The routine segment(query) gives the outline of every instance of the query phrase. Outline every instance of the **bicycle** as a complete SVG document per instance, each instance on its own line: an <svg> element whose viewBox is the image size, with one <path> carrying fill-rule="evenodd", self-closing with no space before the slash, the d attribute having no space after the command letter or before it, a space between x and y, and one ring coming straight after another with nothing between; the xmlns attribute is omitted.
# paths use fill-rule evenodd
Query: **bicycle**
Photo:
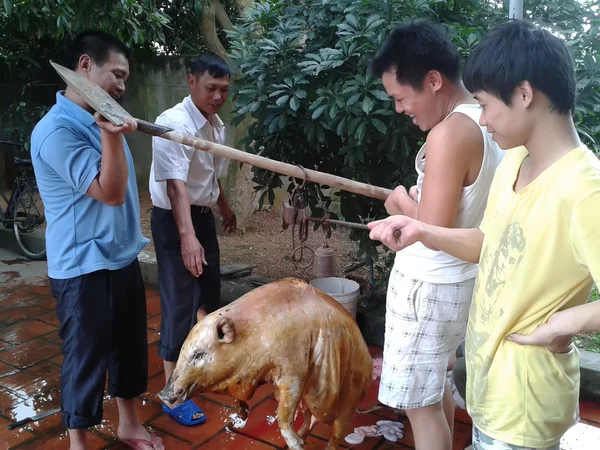
<svg viewBox="0 0 600 450"><path fill-rule="evenodd" d="M40 260L46 258L45 237L45 210L37 185L31 160L14 157L13 163L18 172L8 198L1 190L0 195L6 203L6 208L4 212L0 206L0 223L9 229L13 228L16 240L23 254L31 259ZM6 144L17 145L12 143L2 142ZM36 237L36 232L42 235Z"/></svg>

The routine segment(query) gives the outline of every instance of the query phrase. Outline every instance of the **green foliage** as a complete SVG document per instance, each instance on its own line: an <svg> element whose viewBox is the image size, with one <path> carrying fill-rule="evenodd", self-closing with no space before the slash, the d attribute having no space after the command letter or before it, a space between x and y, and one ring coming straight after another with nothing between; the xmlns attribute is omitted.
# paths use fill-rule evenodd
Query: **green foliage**
<svg viewBox="0 0 600 450"><path fill-rule="evenodd" d="M401 184L409 188L415 181L414 156L425 136L403 116L396 114L379 80L370 75L367 65L394 26L407 19L428 17L445 25L464 58L468 56L488 28L507 19L507 5L471 0L268 0L254 3L230 34L231 58L237 69L235 100L239 123L248 114L253 118L248 137L241 145L265 156L359 181L391 188ZM595 148L599 135L597 115L599 101L597 56L598 36L597 14L589 10L591 2L553 0L525 2L537 22L567 37L577 62L580 96L576 119L578 128L586 142ZM342 216L348 221L364 221L385 215L382 203L342 191L340 195ZM274 199L273 190L281 186L280 176L255 168L255 180L264 191L261 201ZM310 184L313 215L324 214L332 200L320 187ZM377 258L376 243L370 241L364 231L353 231L351 237L360 241L360 253Z"/></svg>
<svg viewBox="0 0 600 450"><path fill-rule="evenodd" d="M0 19L3 25L0 43L1 52L11 70L16 70L16 76L26 77L33 68L39 68L47 62L47 58L63 52L66 41L78 32L91 27L99 28L115 34L122 40L137 49L150 49L153 42L165 42L165 36L163 30L169 23L170 18L158 10L153 0L119 0L103 3L91 0L85 1L63 0L25 0L15 1L5 0Z"/></svg>
<svg viewBox="0 0 600 450"><path fill-rule="evenodd" d="M48 109L44 99L37 98L35 86L40 83L53 83L58 80L49 65L49 60L62 61L64 56L68 41L77 33L87 28L99 28L116 35L134 49L138 57L155 53L154 42L165 42L165 34L170 18L157 9L156 2L149 0L119 0L110 2L62 0L21 0L17 1L5 0L0 10L0 63L9 70L2 74L3 79L11 83L22 83L23 87L20 98L14 102L2 115L2 139L20 143L28 150L30 131Z"/></svg>
<svg viewBox="0 0 600 450"><path fill-rule="evenodd" d="M413 158L425 136L405 117L394 113L393 105L378 80L367 71L368 64L394 26L405 19L417 17L437 17L442 12L448 12L446 2L418 0L406 1L358 0L304 0L296 1L272 0L254 4L231 34L231 57L239 72L235 97L239 121L246 113L255 118L246 143L253 143L252 151L261 151L263 155L363 182L388 187L414 185L415 178ZM365 221L384 214L382 203L342 191L340 195L342 216L349 221ZM452 31L463 52L468 52L479 38L477 29L470 26L454 26ZM255 181L266 188L263 197L273 198L272 190L282 185L279 176L256 169ZM332 200L317 186L310 185L314 215L323 214ZM364 231L353 231L352 238L360 238L360 253L374 254L374 244L367 239ZM467 6L474 10L474 2L467 2Z"/></svg>
<svg viewBox="0 0 600 450"><path fill-rule="evenodd" d="M0 76L0 80L24 85L20 97L7 110L2 112L2 139L20 143L27 149L32 128L48 109L46 102L51 99L39 98L36 84L55 83L59 79L48 64L49 60L62 61L68 42L80 31L91 28L99 28L117 36L134 51L134 64L148 59L159 53L174 54L194 54L206 49L201 41L202 37L198 31L199 19L196 13L204 0L116 0L105 2L94 0L4 0L0 5L0 64L7 69ZM236 0L227 0L222 2L227 12L234 17L236 13Z"/></svg>

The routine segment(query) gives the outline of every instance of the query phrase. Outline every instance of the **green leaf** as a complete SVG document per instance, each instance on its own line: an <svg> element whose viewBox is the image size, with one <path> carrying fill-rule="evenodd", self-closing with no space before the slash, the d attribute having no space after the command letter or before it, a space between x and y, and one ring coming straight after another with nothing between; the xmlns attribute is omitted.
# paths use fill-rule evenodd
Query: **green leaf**
<svg viewBox="0 0 600 450"><path fill-rule="evenodd" d="M370 93L378 99L384 101L390 100L390 98L388 94L384 91L379 90L375 90Z"/></svg>
<svg viewBox="0 0 600 450"><path fill-rule="evenodd" d="M347 122L347 118L345 117L343 117L341 121L339 123L337 127L336 131L339 136L342 136L345 130L345 127Z"/></svg>
<svg viewBox="0 0 600 450"><path fill-rule="evenodd" d="M366 122L363 121L359 126L357 130L356 131L355 135L360 144L363 140L365 135L366 127Z"/></svg>
<svg viewBox="0 0 600 450"><path fill-rule="evenodd" d="M295 96L299 98L299 99L303 99L307 97L307 94L305 90L299 90L295 92Z"/></svg>
<svg viewBox="0 0 600 450"><path fill-rule="evenodd" d="M363 100L362 107L363 111L368 115L373 108L373 102L370 97L366 96Z"/></svg>
<svg viewBox="0 0 600 450"><path fill-rule="evenodd" d="M387 116L392 115L395 113L391 110L387 109L380 109L378 110L373 112L373 115L382 115Z"/></svg>
<svg viewBox="0 0 600 450"><path fill-rule="evenodd" d="M194 12L198 20L200 20L202 17L204 2L201 0L195 0L194 3Z"/></svg>
<svg viewBox="0 0 600 450"><path fill-rule="evenodd" d="M346 14L346 20L354 29L358 29L359 27L357 18L353 15L352 14L348 14L347 16Z"/></svg>
<svg viewBox="0 0 600 450"><path fill-rule="evenodd" d="M273 120L270 124L268 128L268 132L269 134L273 134L277 131L278 127L278 122L277 120Z"/></svg>
<svg viewBox="0 0 600 450"><path fill-rule="evenodd" d="M317 108L313 113L311 117L314 120L318 119L325 110L326 109L328 105L326 104L327 105L322 105Z"/></svg>
<svg viewBox="0 0 600 450"><path fill-rule="evenodd" d="M281 107L285 105L289 99L290 97L289 95L285 95L280 97L276 100L276 105Z"/></svg>
<svg viewBox="0 0 600 450"><path fill-rule="evenodd" d="M269 188L268 192L268 196L269 202L271 205L274 203L275 197L275 193L273 189Z"/></svg>
<svg viewBox="0 0 600 450"><path fill-rule="evenodd" d="M4 0L3 2L5 11L7 15L10 15L12 11L13 1L14 0Z"/></svg>
<svg viewBox="0 0 600 450"><path fill-rule="evenodd" d="M325 135L322 127L318 126L320 127L317 127L317 137L319 142L322 143L325 141Z"/></svg>
<svg viewBox="0 0 600 450"><path fill-rule="evenodd" d="M356 117L350 121L349 128L349 132L355 132L357 128L359 123L363 121L363 118L361 117Z"/></svg>
<svg viewBox="0 0 600 450"><path fill-rule="evenodd" d="M371 122L379 132L385 134L387 131L386 125L380 120L375 118L371 118Z"/></svg>
<svg viewBox="0 0 600 450"><path fill-rule="evenodd" d="M290 106L292 110L297 111L300 105L300 103L299 99L295 96L292 96L290 102Z"/></svg>
<svg viewBox="0 0 600 450"><path fill-rule="evenodd" d="M360 93L352 95L348 100L347 103L348 106L352 106L360 97L361 95Z"/></svg>
<svg viewBox="0 0 600 450"><path fill-rule="evenodd" d="M332 120L336 117L338 110L337 105L334 103L331 107L329 111L329 116Z"/></svg>
<svg viewBox="0 0 600 450"><path fill-rule="evenodd" d="M277 90L275 91L269 95L269 99L270 98L281 95L282 94L288 91L285 90ZM248 90L243 90L239 91L241 95L245 93L244 91L249 91L256 92L255 90L251 89L246 89Z"/></svg>
<svg viewBox="0 0 600 450"><path fill-rule="evenodd" d="M315 136L315 124L312 122L305 127L305 133L308 141L311 142L314 140Z"/></svg>
<svg viewBox="0 0 600 450"><path fill-rule="evenodd" d="M309 110L313 110L322 104L321 103L326 99L323 97L319 97L319 98L310 104Z"/></svg>
<svg viewBox="0 0 600 450"><path fill-rule="evenodd" d="M264 203L264 201L267 195L267 190L265 190L261 195L259 199L259 211L262 210Z"/></svg>

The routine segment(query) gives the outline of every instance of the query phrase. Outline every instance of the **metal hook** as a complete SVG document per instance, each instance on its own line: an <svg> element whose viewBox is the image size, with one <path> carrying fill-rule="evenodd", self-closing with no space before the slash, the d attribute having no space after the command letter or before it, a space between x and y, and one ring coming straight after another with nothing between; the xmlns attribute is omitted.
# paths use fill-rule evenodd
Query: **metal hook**
<svg viewBox="0 0 600 450"><path fill-rule="evenodd" d="M298 185L299 190L300 189L303 188L305 184L308 179L308 175L305 168L301 165L297 164L295 165L300 168L302 170L303 174L303 176L302 183Z"/></svg>

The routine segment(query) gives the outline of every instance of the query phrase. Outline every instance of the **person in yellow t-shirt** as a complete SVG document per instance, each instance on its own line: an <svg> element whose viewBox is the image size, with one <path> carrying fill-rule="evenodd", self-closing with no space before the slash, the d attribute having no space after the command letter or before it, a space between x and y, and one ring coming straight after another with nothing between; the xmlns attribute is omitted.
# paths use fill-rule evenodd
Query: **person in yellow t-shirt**
<svg viewBox="0 0 600 450"><path fill-rule="evenodd" d="M550 33L520 20L511 20L490 31L472 53L464 70L464 85L475 95L483 109L480 121L490 131L501 148L510 149L495 173L483 221L478 229L454 229L431 226L405 216L394 216L370 224L372 238L397 251L417 241L479 265L466 338L467 390L467 409L473 420L473 450L522 449L559 449L561 436L578 420L579 354L570 339L573 334L599 327L600 318L584 320L579 315L600 312L597 305L585 305L594 282L600 281L600 161L580 141L571 116L575 104L576 84L572 59L564 42ZM402 231L399 240L394 237L394 230Z"/></svg>

